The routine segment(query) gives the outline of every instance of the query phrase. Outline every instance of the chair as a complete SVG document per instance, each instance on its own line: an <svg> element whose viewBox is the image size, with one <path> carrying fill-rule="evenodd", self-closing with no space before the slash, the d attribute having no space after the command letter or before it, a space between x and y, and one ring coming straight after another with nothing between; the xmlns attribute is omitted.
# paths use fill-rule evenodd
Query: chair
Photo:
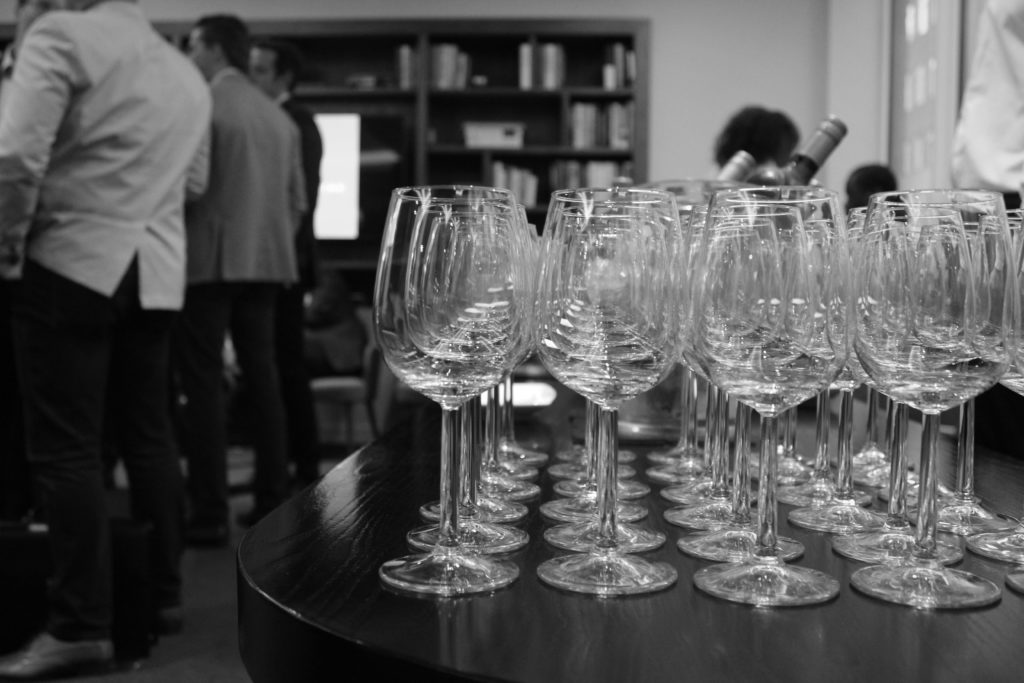
<svg viewBox="0 0 1024 683"><path fill-rule="evenodd" d="M366 345L363 355L363 373L358 376L333 376L319 377L312 380L311 384L315 402L319 405L338 408L345 422L345 445L350 448L355 445L355 406L362 405L365 410L372 438L377 438L379 434L375 405L380 361L380 350L372 342ZM335 411L328 411L328 415L335 415Z"/></svg>

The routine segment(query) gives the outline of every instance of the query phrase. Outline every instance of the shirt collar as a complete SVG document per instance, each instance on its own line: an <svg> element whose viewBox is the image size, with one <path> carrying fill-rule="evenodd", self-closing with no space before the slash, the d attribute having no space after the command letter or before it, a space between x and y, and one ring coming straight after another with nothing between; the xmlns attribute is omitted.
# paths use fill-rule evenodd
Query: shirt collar
<svg viewBox="0 0 1024 683"><path fill-rule="evenodd" d="M240 70L233 66L225 66L216 73L210 80L209 85L212 87L231 74L236 74L244 76Z"/></svg>

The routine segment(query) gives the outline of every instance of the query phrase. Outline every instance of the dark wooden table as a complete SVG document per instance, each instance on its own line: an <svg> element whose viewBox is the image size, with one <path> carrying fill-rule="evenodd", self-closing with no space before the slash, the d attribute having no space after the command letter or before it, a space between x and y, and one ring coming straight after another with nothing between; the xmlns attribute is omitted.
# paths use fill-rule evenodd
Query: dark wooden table
<svg viewBox="0 0 1024 683"><path fill-rule="evenodd" d="M403 539L407 530L420 524L418 506L438 498L439 424L437 409L418 410L398 428L348 457L314 485L273 512L243 536L237 556L241 656L254 682L369 680L459 680L611 683L701 681L991 681L1024 681L1024 597L1003 583L1009 565L967 553L958 567L992 580L1004 589L1000 603L986 608L961 611L919 611L878 601L855 591L848 577L862 565L832 553L828 535L790 527L785 519L790 506L780 505L780 533L802 541L807 553L795 563L824 571L841 580L841 594L830 603L800 608L755 608L716 599L694 588L692 574L709 563L681 554L674 541L689 532L666 523L661 514L672 505L658 494L658 484L645 500L651 514L643 523L666 532L669 542L648 556L672 563L679 571L679 583L665 591L643 596L603 599L551 589L535 576L537 564L562 552L545 544L539 502L551 498L551 479L541 471L542 495L523 524L532 542L512 556L522 574L512 586L489 595L444 599L411 597L390 592L378 581L377 570L385 560L410 553ZM1024 498L1024 462L979 448L976 458L976 492L999 511L1019 516ZM581 399L562 390L554 405L519 423L516 434L558 448L569 442L569 417L582 415ZM813 414L803 411L799 445L804 452L813 453ZM939 474L951 484L950 462L955 444L946 437ZM912 429L911 448L917 449L920 429ZM635 462L644 481L645 458ZM643 454L648 445L628 446Z"/></svg>

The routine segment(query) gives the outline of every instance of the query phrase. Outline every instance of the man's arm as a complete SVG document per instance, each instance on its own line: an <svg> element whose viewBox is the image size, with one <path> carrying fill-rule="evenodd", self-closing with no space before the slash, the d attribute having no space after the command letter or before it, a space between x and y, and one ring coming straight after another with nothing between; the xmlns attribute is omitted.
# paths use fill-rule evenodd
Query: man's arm
<svg viewBox="0 0 1024 683"><path fill-rule="evenodd" d="M291 213L293 220L292 232L294 233L298 231L303 216L308 209L304 175L302 165L301 151L298 128L292 125L291 161L289 167L289 176L288 181Z"/></svg>
<svg viewBox="0 0 1024 683"><path fill-rule="evenodd" d="M0 119L0 277L7 279L19 278L23 267L26 237L37 206L40 185L49 165L52 147L75 86L72 65L76 62L72 44L64 34L61 23L52 21L50 15L38 19L19 46L17 64L11 77L4 85L3 115Z"/></svg>
<svg viewBox="0 0 1024 683"><path fill-rule="evenodd" d="M190 202L199 199L205 192L208 186L210 161L210 130L208 126L189 166L186 178L186 201Z"/></svg>

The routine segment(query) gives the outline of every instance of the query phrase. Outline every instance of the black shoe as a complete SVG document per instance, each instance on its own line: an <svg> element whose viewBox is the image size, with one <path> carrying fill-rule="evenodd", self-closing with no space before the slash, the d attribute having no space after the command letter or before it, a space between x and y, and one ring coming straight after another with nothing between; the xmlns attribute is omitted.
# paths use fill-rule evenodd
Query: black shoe
<svg viewBox="0 0 1024 683"><path fill-rule="evenodd" d="M223 547L228 544L230 537L229 529L226 523L201 523L193 522L186 525L185 536L185 540L187 544L191 546L210 547Z"/></svg>
<svg viewBox="0 0 1024 683"><path fill-rule="evenodd" d="M112 641L108 639L77 641L62 641L43 631L22 649L0 658L0 680L36 680L58 676L75 675L110 672L113 668L114 658Z"/></svg>

